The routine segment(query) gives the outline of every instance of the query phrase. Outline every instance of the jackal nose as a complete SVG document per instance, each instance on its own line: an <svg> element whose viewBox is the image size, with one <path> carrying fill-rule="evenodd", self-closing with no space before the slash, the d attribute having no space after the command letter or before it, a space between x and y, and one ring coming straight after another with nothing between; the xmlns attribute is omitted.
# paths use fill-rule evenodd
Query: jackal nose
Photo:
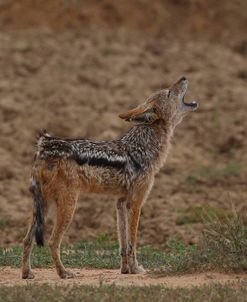
<svg viewBox="0 0 247 302"><path fill-rule="evenodd" d="M187 81L187 79L184 75L182 78L181 76L180 82Z"/></svg>

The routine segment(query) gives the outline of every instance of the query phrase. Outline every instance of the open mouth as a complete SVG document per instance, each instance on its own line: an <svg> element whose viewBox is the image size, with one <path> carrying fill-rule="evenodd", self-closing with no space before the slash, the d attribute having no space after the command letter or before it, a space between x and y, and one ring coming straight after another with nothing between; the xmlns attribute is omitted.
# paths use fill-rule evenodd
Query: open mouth
<svg viewBox="0 0 247 302"><path fill-rule="evenodd" d="M185 102L185 96L184 94L182 101L184 105L191 108L192 109L196 109L198 107L198 103L195 101L189 102Z"/></svg>

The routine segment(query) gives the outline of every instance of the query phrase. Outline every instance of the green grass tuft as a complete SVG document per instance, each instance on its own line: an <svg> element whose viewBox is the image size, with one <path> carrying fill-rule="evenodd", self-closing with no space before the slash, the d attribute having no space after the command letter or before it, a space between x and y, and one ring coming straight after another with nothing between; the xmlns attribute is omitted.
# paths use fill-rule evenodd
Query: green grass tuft
<svg viewBox="0 0 247 302"><path fill-rule="evenodd" d="M66 266L74 267L103 268L109 269L114 268L119 268L120 259L118 243L116 242L100 240L100 241L85 243L81 242L74 244L62 246L61 255L63 262ZM140 262L147 268L153 268L158 267L164 263L166 255L163 252L148 246L138 248L138 257ZM10 266L19 267L21 263L21 258L22 246L16 246L6 249L0 247L0 266ZM32 257L32 267L49 267L52 265L52 261L48 247L39 248L34 246Z"/></svg>
<svg viewBox="0 0 247 302"><path fill-rule="evenodd" d="M173 242L168 245L169 249L169 255L166 259L166 263L160 268L153 271L154 274L162 275L166 275L189 272L216 271L226 271L243 272L247 271L247 227L244 225L240 215L233 211L230 215L219 215L205 212L204 217L204 231L201 239L198 245L191 246L187 246L182 243Z"/></svg>

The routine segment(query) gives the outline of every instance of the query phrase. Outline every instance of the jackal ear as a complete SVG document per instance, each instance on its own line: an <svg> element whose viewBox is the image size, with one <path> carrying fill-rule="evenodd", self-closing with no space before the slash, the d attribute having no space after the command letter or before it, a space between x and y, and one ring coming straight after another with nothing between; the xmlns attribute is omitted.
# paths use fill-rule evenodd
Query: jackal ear
<svg viewBox="0 0 247 302"><path fill-rule="evenodd" d="M139 107L138 107L119 115L119 117L125 120L125 121L141 123L148 123L148 124L152 123L159 118L154 107L145 108Z"/></svg>

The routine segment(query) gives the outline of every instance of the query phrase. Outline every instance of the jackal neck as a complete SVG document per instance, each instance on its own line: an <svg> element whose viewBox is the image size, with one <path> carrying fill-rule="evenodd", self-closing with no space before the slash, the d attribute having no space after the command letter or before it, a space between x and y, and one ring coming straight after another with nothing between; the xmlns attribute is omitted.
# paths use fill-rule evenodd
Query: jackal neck
<svg viewBox="0 0 247 302"><path fill-rule="evenodd" d="M142 170L147 170L150 168L154 170L154 172L158 172L165 160L170 144L170 140L173 132L171 127L164 123L164 121L159 120L151 124L143 124L137 125L130 129L128 133L120 141L128 146L128 151L133 160L140 166Z"/></svg>

